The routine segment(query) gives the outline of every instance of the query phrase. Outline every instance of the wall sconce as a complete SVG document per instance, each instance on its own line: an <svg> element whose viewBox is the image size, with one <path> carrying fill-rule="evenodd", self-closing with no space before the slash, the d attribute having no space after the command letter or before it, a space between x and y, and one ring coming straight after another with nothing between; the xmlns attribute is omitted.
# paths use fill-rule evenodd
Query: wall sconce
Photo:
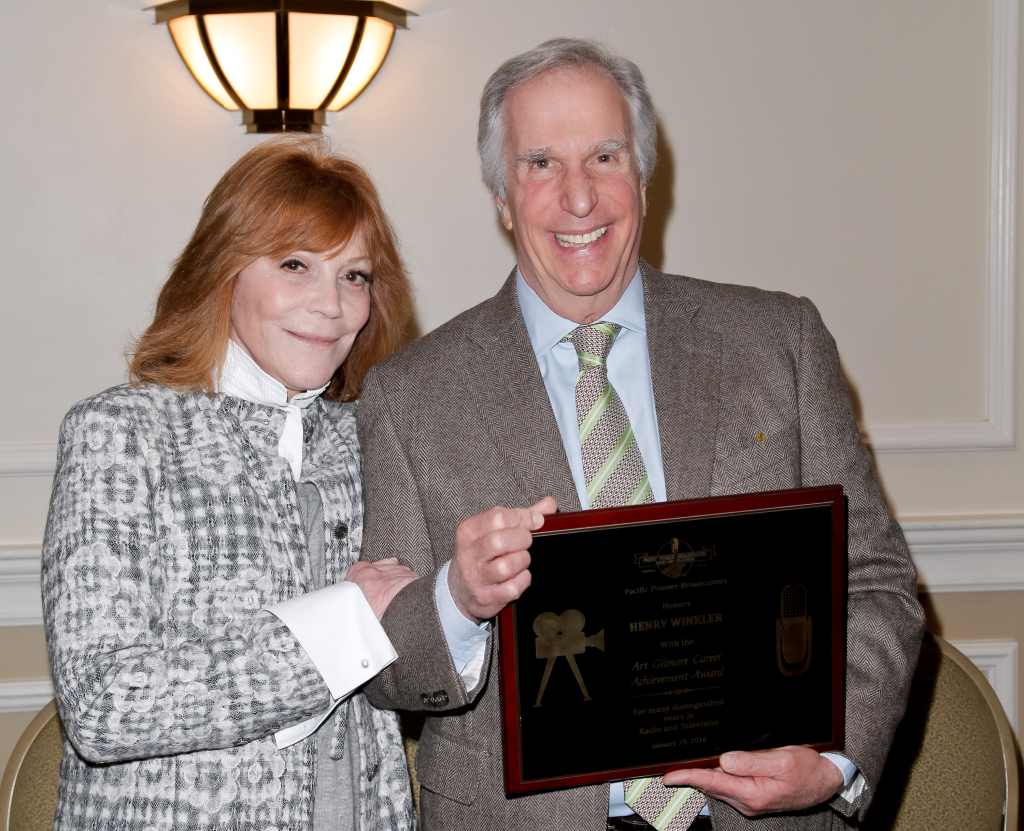
<svg viewBox="0 0 1024 831"><path fill-rule="evenodd" d="M247 132L320 131L325 122L325 111L339 111L356 99L375 76L387 55L397 26L405 29L407 12L389 3L357 0L174 0L153 5L157 24L166 22L179 54L200 86L225 109L242 111Z"/></svg>

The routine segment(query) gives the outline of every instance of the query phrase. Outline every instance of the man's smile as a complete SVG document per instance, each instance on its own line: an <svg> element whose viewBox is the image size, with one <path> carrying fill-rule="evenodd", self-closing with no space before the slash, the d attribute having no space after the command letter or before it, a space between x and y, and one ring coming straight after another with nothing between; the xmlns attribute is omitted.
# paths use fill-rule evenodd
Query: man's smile
<svg viewBox="0 0 1024 831"><path fill-rule="evenodd" d="M602 237L608 231L609 225L604 225L589 232L581 234L561 234L556 232L554 235L560 246L565 247L581 247L594 242Z"/></svg>

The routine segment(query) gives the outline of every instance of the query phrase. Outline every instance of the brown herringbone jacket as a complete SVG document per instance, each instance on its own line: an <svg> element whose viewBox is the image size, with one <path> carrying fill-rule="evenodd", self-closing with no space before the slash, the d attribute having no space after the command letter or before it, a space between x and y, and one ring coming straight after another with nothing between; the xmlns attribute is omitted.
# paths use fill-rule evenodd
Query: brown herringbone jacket
<svg viewBox="0 0 1024 831"><path fill-rule="evenodd" d="M481 683L468 695L450 661L434 603L434 574L452 556L456 526L462 519L495 505L527 505L550 493L564 510L578 509L578 500L550 404L527 336L511 277L496 296L459 316L376 369L367 378L359 414L367 505L365 551L370 559L396 555L425 577L402 592L390 606L383 622L401 658L372 682L369 694L376 704L429 712L418 757L424 828L434 829L603 829L607 806L607 785L507 799L502 784L500 711L495 649L489 650ZM747 820L723 803L711 803L714 826L720 829L822 829L845 826L846 818L863 813L882 770L894 730L902 715L923 626L914 573L901 532L885 505L871 460L860 439L834 343L811 302L787 295L663 274L642 266L649 354L668 499L842 483L849 498L849 619L845 754L858 766L868 785L853 806L840 799L804 814Z"/></svg>

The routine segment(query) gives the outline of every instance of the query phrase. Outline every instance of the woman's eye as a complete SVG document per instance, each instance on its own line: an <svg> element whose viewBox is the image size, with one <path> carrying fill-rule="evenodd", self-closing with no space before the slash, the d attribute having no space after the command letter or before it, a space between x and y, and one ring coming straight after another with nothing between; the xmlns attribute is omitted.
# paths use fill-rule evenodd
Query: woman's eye
<svg viewBox="0 0 1024 831"><path fill-rule="evenodd" d="M295 273L299 273L305 270L306 266L301 260L294 258L288 258L282 262L280 266L282 270Z"/></svg>
<svg viewBox="0 0 1024 831"><path fill-rule="evenodd" d="M360 270L347 271L345 275L345 280L353 285L362 286L368 285L371 281L371 276L368 272Z"/></svg>

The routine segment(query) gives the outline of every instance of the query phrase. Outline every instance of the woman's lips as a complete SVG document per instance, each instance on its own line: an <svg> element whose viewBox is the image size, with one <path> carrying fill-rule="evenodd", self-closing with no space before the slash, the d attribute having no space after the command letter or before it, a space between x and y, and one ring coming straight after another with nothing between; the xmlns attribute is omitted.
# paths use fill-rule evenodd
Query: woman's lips
<svg viewBox="0 0 1024 831"><path fill-rule="evenodd" d="M290 330L284 330L294 337L313 346L328 347L334 346L341 339L338 337L327 337L297 332Z"/></svg>

